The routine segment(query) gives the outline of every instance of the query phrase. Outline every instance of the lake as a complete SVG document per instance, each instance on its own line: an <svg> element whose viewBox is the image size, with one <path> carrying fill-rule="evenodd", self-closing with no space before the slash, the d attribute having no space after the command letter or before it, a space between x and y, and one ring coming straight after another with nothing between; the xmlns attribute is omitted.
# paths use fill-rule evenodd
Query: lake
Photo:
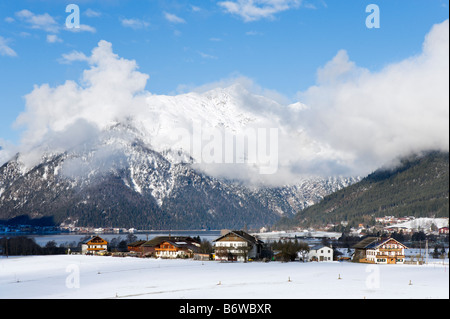
<svg viewBox="0 0 450 319"><path fill-rule="evenodd" d="M97 235L109 241L114 238L119 238L126 240L129 233L94 233L90 234L82 233L60 233L56 234L8 234L7 237L18 236L23 236L34 239L37 244L44 247L49 241L55 241L58 247L62 244L75 242L77 244L81 240L87 236ZM202 231L171 231L170 236L188 236L192 237L199 236L202 240L205 239L211 241L211 242L220 236L220 230ZM137 237L137 240L150 240L155 237L160 236L169 236L169 231L151 231L147 232L137 232L132 234Z"/></svg>

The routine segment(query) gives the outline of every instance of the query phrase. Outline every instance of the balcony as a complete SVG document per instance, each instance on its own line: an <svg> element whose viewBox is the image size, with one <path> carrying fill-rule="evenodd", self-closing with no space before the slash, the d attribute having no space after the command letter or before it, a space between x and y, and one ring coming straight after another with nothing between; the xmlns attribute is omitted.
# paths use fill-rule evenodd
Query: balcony
<svg viewBox="0 0 450 319"><path fill-rule="evenodd" d="M404 259L405 257L405 255L387 255L381 254L383 255L376 255L375 258L382 258L386 259L389 258Z"/></svg>
<svg viewBox="0 0 450 319"><path fill-rule="evenodd" d="M175 248L174 248L155 248L155 251L164 251L175 252L179 250Z"/></svg>

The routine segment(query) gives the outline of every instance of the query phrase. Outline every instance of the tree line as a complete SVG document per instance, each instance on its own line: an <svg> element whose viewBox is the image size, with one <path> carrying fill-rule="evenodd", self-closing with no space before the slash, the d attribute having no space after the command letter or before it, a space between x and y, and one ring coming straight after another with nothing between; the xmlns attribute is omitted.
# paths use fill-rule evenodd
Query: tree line
<svg viewBox="0 0 450 319"><path fill-rule="evenodd" d="M86 236L80 239L78 243L74 241L61 244L58 246L56 242L52 240L47 242L43 247L37 244L34 239L24 236L14 236L12 237L6 237L0 238L0 255L7 256L41 255L51 255L66 254L69 252L81 252L81 247L83 242L92 236ZM136 236L132 234L128 234L125 238L119 237L112 238L108 243L108 250L112 252L124 252L128 251L128 244L137 240Z"/></svg>
<svg viewBox="0 0 450 319"><path fill-rule="evenodd" d="M58 247L55 241L50 241L43 247L37 244L33 239L23 236L17 236L8 238L6 237L0 238L0 254L5 256L34 255L44 255L63 254L67 252L67 249L64 247Z"/></svg>

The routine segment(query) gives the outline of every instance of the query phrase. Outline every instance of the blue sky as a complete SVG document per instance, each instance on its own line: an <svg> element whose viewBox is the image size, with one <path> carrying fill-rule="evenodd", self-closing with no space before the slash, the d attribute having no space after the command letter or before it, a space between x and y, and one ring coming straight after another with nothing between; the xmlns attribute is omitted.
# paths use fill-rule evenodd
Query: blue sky
<svg viewBox="0 0 450 319"><path fill-rule="evenodd" d="M15 120L25 107L24 96L32 91L34 86L46 83L53 87L70 80L78 80L86 65L77 61L68 63L61 57L75 51L88 55L101 39L111 42L115 53L121 57L138 61L139 71L150 76L146 90L156 94L175 94L195 87L238 76L248 77L261 87L276 91L294 102L299 91L305 91L316 83L317 70L333 58L343 48L358 66L376 72L384 67L420 53L425 36L433 25L448 19L449 7L448 0L374 0L370 1L352 0L266 0L262 1L238 0L221 1L203 0L98 0L63 1L59 0L10 0L0 2L0 140L18 144L21 130L12 126ZM81 32L65 31L66 5L71 3L79 5ZM380 29L366 28L366 6L373 3L380 7Z"/></svg>

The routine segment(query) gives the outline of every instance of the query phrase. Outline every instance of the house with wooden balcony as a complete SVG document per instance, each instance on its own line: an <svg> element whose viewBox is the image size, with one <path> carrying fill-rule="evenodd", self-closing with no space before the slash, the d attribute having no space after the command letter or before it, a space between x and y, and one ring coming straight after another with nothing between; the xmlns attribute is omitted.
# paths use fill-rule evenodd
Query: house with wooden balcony
<svg viewBox="0 0 450 319"><path fill-rule="evenodd" d="M142 240L128 244L128 251L142 257L149 257L151 256L159 258L176 258L185 257L191 258L198 250L200 244L197 240L187 236L157 236L148 241Z"/></svg>
<svg viewBox="0 0 450 319"><path fill-rule="evenodd" d="M155 253L155 257L160 258L192 258L199 248L200 244L194 241L190 241L173 239L163 241L154 247Z"/></svg>
<svg viewBox="0 0 450 319"><path fill-rule="evenodd" d="M197 251L197 248L200 247L200 243L196 240L188 236L158 236L146 241L139 241L129 244L128 247L129 252L134 253L141 257L147 257L154 256L152 257L173 258L180 257L185 255L190 256Z"/></svg>
<svg viewBox="0 0 450 319"><path fill-rule="evenodd" d="M381 239L377 237L369 237L364 239L358 243L353 247L355 251L353 255L352 261L357 262L375 264L403 264L405 261L405 249L409 249L405 245L394 239L393 238Z"/></svg>
<svg viewBox="0 0 450 319"><path fill-rule="evenodd" d="M82 242L82 254L95 255L101 255L106 253L107 252L107 248L108 242L102 238L98 236L94 236Z"/></svg>

